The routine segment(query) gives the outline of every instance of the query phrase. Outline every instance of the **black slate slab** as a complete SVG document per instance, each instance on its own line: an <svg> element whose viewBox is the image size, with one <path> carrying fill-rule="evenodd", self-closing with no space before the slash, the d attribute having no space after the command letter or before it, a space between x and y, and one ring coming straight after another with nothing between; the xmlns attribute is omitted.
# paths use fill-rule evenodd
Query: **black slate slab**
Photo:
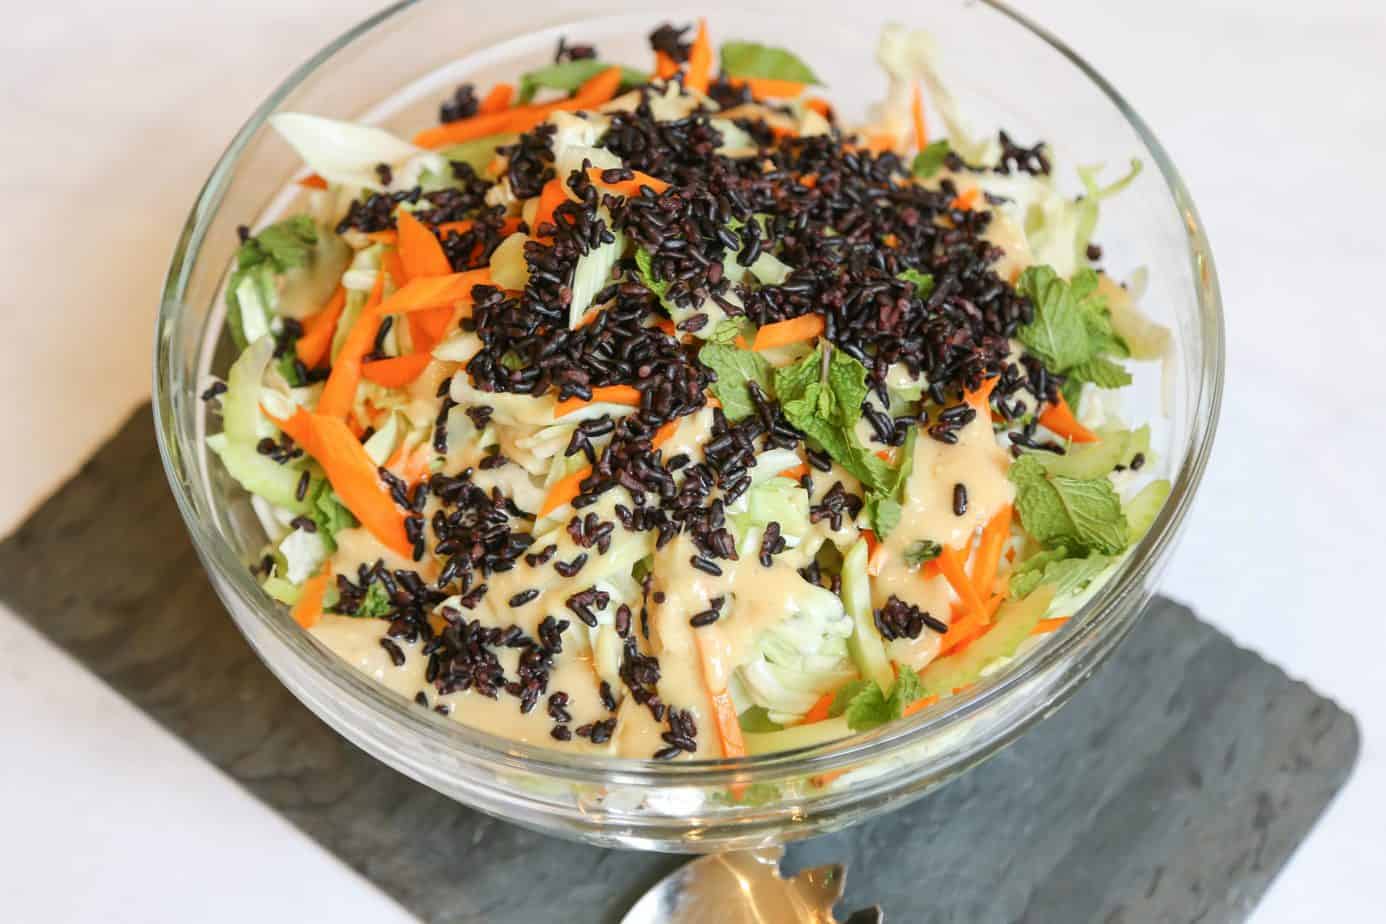
<svg viewBox="0 0 1386 924"><path fill-rule="evenodd" d="M1127 642L1063 710L986 764L940 791L884 819L790 848L787 868L840 860L849 863L847 908L880 901L892 922L1209 922L1242 921L1352 769L1359 745L1352 716L1203 624L1184 608L1162 598L1152 604ZM678 857L606 851L547 838L468 810L393 772L334 734L287 693L253 655L217 602L193 553L160 470L147 408L137 413L103 449L0 548L0 599L241 784L428 922L615 922L646 886L683 861Z"/></svg>

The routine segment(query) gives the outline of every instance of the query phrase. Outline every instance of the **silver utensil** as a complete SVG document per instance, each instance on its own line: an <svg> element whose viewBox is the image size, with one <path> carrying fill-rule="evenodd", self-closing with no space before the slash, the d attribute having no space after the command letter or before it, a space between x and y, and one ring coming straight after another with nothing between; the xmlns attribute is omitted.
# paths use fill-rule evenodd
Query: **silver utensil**
<svg viewBox="0 0 1386 924"><path fill-rule="evenodd" d="M832 910L845 889L846 871L842 864L832 864L805 870L791 878L784 878L778 869L784 848L773 847L756 850L705 856L680 867L653 886L622 919L623 924L839 924ZM855 912L840 924L884 924L884 915L878 906Z"/></svg>

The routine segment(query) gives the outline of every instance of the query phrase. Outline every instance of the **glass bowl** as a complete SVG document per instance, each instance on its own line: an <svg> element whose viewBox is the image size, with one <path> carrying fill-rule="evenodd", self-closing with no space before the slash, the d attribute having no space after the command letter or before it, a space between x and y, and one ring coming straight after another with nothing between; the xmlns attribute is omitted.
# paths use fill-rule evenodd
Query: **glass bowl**
<svg viewBox="0 0 1386 924"><path fill-rule="evenodd" d="M307 60L262 104L232 141L194 204L178 242L165 286L156 334L154 412L167 476L207 572L231 615L258 654L295 695L342 735L399 771L467 805L537 830L609 846L700 852L775 844L844 826L904 804L976 765L1054 710L1097 668L1131 628L1173 546L1205 467L1217 419L1223 370L1222 314L1212 256L1194 206L1170 159L1142 121L1106 81L1060 42L999 3L957 0L859 7L844 21L840 3L798 2L787 16L782 4L745 0L736 6L651 14L643 3L605 2L538 6L423 0L394 6L356 27ZM264 540L247 499L206 452L200 387L209 371L224 372L233 356L222 328L221 288L237 243L236 226L263 218L284 203L298 160L266 125L271 113L290 110L377 123L406 136L436 119L436 104L463 79L485 86L547 61L559 36L596 44L612 61L641 62L650 57L644 37L660 20L688 21L705 14L713 37L752 39L793 48L816 68L848 123L886 86L872 61L879 28L891 20L929 28L938 40L945 77L974 132L1004 128L1017 138L1049 140L1067 177L1076 163L1105 162L1118 169L1137 156L1148 168L1130 189L1105 205L1097 235L1118 278L1141 265L1150 273L1143 308L1175 331L1175 350L1163 369L1140 368L1127 410L1128 419L1155 421L1153 446L1174 490L1151 530L1117 571L1057 634L965 692L912 717L843 741L785 753L734 760L669 763L564 754L492 736L420 708L357 672L302 630L260 590L247 568Z"/></svg>

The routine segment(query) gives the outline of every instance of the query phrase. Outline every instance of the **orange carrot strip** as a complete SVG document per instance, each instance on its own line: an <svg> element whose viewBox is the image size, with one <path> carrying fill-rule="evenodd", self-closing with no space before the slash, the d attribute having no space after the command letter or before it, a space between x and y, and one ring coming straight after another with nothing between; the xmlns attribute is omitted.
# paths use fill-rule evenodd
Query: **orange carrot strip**
<svg viewBox="0 0 1386 924"><path fill-rule="evenodd" d="M673 77L678 73L679 65L668 55L662 51L655 51L655 76L660 79L667 80Z"/></svg>
<svg viewBox="0 0 1386 924"><path fill-rule="evenodd" d="M973 565L973 584L978 594L985 596L990 594L998 569L1003 548L1010 534L1012 515L1012 507L1008 504L995 514L983 529L982 536Z"/></svg>
<svg viewBox="0 0 1386 924"><path fill-rule="evenodd" d="M757 352L785 345L814 339L822 334L826 328L823 316L816 314L806 314L788 320L772 323L759 328L756 334L752 350Z"/></svg>
<svg viewBox="0 0 1386 924"><path fill-rule="evenodd" d="M799 724L809 724L824 720L830 717L830 710L836 693L830 692L822 695L809 711L802 718Z"/></svg>
<svg viewBox="0 0 1386 924"><path fill-rule="evenodd" d="M1055 401L1041 413L1038 419L1041 424L1062 438L1066 438L1076 443L1090 443L1098 441L1098 436L1079 423L1062 394L1058 394Z"/></svg>
<svg viewBox="0 0 1386 924"><path fill-rule="evenodd" d="M390 246L383 251L381 257L381 267L387 275L393 287L397 289L403 286L409 278L396 246Z"/></svg>
<svg viewBox="0 0 1386 924"><path fill-rule="evenodd" d="M261 405L259 410L284 433L292 438L310 456L317 456L314 432L311 425L311 414L305 409L301 407L296 407L293 415L286 419L277 418L272 415Z"/></svg>
<svg viewBox="0 0 1386 924"><path fill-rule="evenodd" d="M912 114L915 131L917 148L922 151L927 145L927 134L923 102L922 90L920 84L916 81L913 87L912 102Z"/></svg>
<svg viewBox="0 0 1386 924"><path fill-rule="evenodd" d="M398 210L397 215L398 239L398 251L407 279L443 276L452 274L451 264L438 239L431 230L406 210Z"/></svg>
<svg viewBox="0 0 1386 924"><path fill-rule="evenodd" d="M825 119L831 120L832 116L832 105L825 100L816 96L805 101L805 106L813 111L817 113Z"/></svg>
<svg viewBox="0 0 1386 924"><path fill-rule="evenodd" d="M602 179L603 170L592 166L587 172L589 177L594 184L605 190L619 194L629 198L639 196L641 187L648 187L656 193L663 193L670 186L667 182L638 171L633 171L634 177L629 180L610 183Z"/></svg>
<svg viewBox="0 0 1386 924"><path fill-rule="evenodd" d="M734 87L747 87L755 100L796 98L803 93L807 85L801 82L771 78L752 77L748 78L732 78L731 83Z"/></svg>
<svg viewBox="0 0 1386 924"><path fill-rule="evenodd" d="M324 416L345 419L351 410L360 376L362 359L372 348L380 323L381 315L379 311L383 289L385 273L379 272L366 302L346 338L335 360L317 406L317 413Z"/></svg>
<svg viewBox="0 0 1386 924"><path fill-rule="evenodd" d="M1070 617L1061 617L1042 619L1032 630L1031 635L1041 635L1051 633L1063 627Z"/></svg>
<svg viewBox="0 0 1386 924"><path fill-rule="evenodd" d="M660 317L654 321L654 326L658 329L670 336L674 336L677 329L672 319Z"/></svg>
<svg viewBox="0 0 1386 924"><path fill-rule="evenodd" d="M298 625L305 629L310 629L320 620L323 614L322 603L331 578L331 563L325 563L321 571L304 582L299 599L291 611L292 616Z"/></svg>
<svg viewBox="0 0 1386 924"><path fill-rule="evenodd" d="M325 179L316 173L312 173L298 180L296 184L303 188L325 190L330 186Z"/></svg>
<svg viewBox="0 0 1386 924"><path fill-rule="evenodd" d="M705 19L700 19L695 40L690 50L684 84L686 88L705 94L708 90L712 73L713 53Z"/></svg>
<svg viewBox="0 0 1386 924"><path fill-rule="evenodd" d="M295 349L300 360L311 370L321 364L325 358L338 322L345 305L346 297L346 290L339 285L323 309L303 321L304 333L296 342Z"/></svg>
<svg viewBox="0 0 1386 924"><path fill-rule="evenodd" d="M917 700L905 707L902 713L902 717L910 716L931 706L938 702L939 698L937 695L930 695Z"/></svg>
<svg viewBox="0 0 1386 924"><path fill-rule="evenodd" d="M555 407L554 415L555 419L560 418L595 403L613 403L639 407L642 392L632 386L623 385L593 387L591 400L573 398L558 402Z"/></svg>
<svg viewBox="0 0 1386 924"><path fill-rule="evenodd" d="M999 380L999 376L992 376L984 380L977 390L964 392L964 400L980 415L990 415L989 404L989 398Z"/></svg>
<svg viewBox="0 0 1386 924"><path fill-rule="evenodd" d="M533 228L536 233L546 224L550 224L555 222L554 212L567 198L563 181L555 177L546 183L540 193L537 207L534 218Z"/></svg>
<svg viewBox="0 0 1386 924"><path fill-rule="evenodd" d="M402 388L415 381L432 360L431 354L426 351L364 363L362 367L362 377L383 386L393 388Z"/></svg>
<svg viewBox="0 0 1386 924"><path fill-rule="evenodd" d="M590 109L609 101L620 86L621 68L613 67L591 78L572 98L546 104L517 107L494 113L484 113L424 130L415 135L414 143L420 147L436 148L506 132L526 132L542 122L553 112Z"/></svg>
<svg viewBox="0 0 1386 924"><path fill-rule="evenodd" d="M412 543L408 540L404 526L404 514L390 497L380 479L376 465L342 419L315 414L311 418L315 457L324 470L333 489L343 504L382 544L404 557L412 558Z"/></svg>
<svg viewBox="0 0 1386 924"><path fill-rule="evenodd" d="M991 621L1007 595L1002 593L993 596L986 602L980 615L967 612L954 611L954 619L940 642L939 657L955 652L961 651L989 631Z"/></svg>
<svg viewBox="0 0 1386 924"><path fill-rule="evenodd" d="M964 570L963 559L956 550L948 546L944 546L935 560L938 564L940 570L962 602L967 613L976 616L984 613L984 603Z"/></svg>
<svg viewBox="0 0 1386 924"><path fill-rule="evenodd" d="M408 314L415 352L429 352L446 336L451 324L453 309L450 305L426 310Z"/></svg>
<svg viewBox="0 0 1386 924"><path fill-rule="evenodd" d="M889 132L876 132L868 136L865 145L866 149L874 153L880 153L892 150L897 146L898 140L894 134Z"/></svg>
<svg viewBox="0 0 1386 924"><path fill-rule="evenodd" d="M411 280L394 293L379 306L378 314L402 314L461 303L468 309L472 303L472 290L476 285L491 285L489 267L443 276Z"/></svg>
<svg viewBox="0 0 1386 924"><path fill-rule="evenodd" d="M974 186L960 193L954 198L950 204L950 208L958 210L969 211L974 208L980 196L980 188Z"/></svg>
<svg viewBox="0 0 1386 924"><path fill-rule="evenodd" d="M495 85L482 100L478 106L478 114L490 114L505 111L510 107L516 88L511 84L502 82Z"/></svg>
<svg viewBox="0 0 1386 924"><path fill-rule="evenodd" d="M562 478L551 487L537 515L542 517L567 504L580 493L580 483L592 474L592 468L588 466ZM651 441L652 449L657 449L671 438L678 429L679 420L672 420L661 426Z"/></svg>
<svg viewBox="0 0 1386 924"><path fill-rule="evenodd" d="M809 474L810 470L807 464L801 464L784 470L778 473L778 477L784 477L796 482L800 480L804 475Z"/></svg>

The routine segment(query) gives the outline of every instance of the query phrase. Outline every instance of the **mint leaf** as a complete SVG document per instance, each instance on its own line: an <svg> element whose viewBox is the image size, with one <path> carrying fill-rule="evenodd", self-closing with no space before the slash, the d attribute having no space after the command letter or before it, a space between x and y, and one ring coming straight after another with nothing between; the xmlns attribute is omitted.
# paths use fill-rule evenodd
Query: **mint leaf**
<svg viewBox="0 0 1386 924"><path fill-rule="evenodd" d="M897 274L897 278L913 284L916 289L917 297L923 300L927 300L934 290L935 281L932 275L915 269L907 269Z"/></svg>
<svg viewBox="0 0 1386 924"><path fill-rule="evenodd" d="M673 306L668 297L670 286L668 281L659 280L654 273L652 255L642 248L637 248L635 252L635 260L639 282L646 288L657 296L667 310L672 310Z"/></svg>
<svg viewBox="0 0 1386 924"><path fill-rule="evenodd" d="M356 611L344 614L357 618L368 618L381 619L394 611L395 607L388 593L379 581L375 581L368 585L366 594Z"/></svg>
<svg viewBox="0 0 1386 924"><path fill-rule="evenodd" d="M947 139L939 139L929 144L915 156L912 166L912 171L915 176L925 180L937 174L942 167L950 151L950 147Z"/></svg>
<svg viewBox="0 0 1386 924"><path fill-rule="evenodd" d="M899 665L897 678L890 695L886 696L876 682L864 680L853 681L843 686L838 692L830 709L830 716L845 715L849 728L855 731L865 731L902 717L904 710L924 694L923 684L917 673L906 665Z"/></svg>
<svg viewBox="0 0 1386 924"><path fill-rule="evenodd" d="M783 726L778 725L769 719L767 710L761 706L752 706L739 715L739 725L744 732L753 733L766 733L781 730Z"/></svg>
<svg viewBox="0 0 1386 924"><path fill-rule="evenodd" d="M1050 266L1040 266L1026 269L1018 281L1017 290L1031 301L1034 307L1034 321L1018 330L1017 337L1028 350L1054 371L1062 372L1092 359L1098 354L1101 344L1101 333L1091 316L1106 309L1090 303L1092 290L1088 286L1086 277L1091 276L1095 288L1095 275L1088 271L1076 274L1071 284L1059 278Z"/></svg>
<svg viewBox="0 0 1386 924"><path fill-rule="evenodd" d="M273 265L276 272L283 272L291 268L307 265L312 256L313 248L317 241L317 230L311 218L306 215L298 215L270 226L242 244L237 256L238 268L243 269L268 261Z"/></svg>
<svg viewBox="0 0 1386 924"><path fill-rule="evenodd" d="M1091 553L1085 557L1072 557L1064 546L1042 551L1021 562L1013 572L1009 585L1011 596L1016 599L1026 597L1041 585L1054 586L1056 596L1078 592L1084 589L1110 566L1114 559L1100 553Z"/></svg>
<svg viewBox="0 0 1386 924"><path fill-rule="evenodd" d="M728 41L721 44L721 70L729 76L745 78L764 78L816 85L823 83L797 55L784 49L743 41Z"/></svg>
<svg viewBox="0 0 1386 924"><path fill-rule="evenodd" d="M888 706L892 718L900 718L906 708L924 695L924 688L920 677L915 671L906 665L899 664L897 678L888 701Z"/></svg>
<svg viewBox="0 0 1386 924"><path fill-rule="evenodd" d="M540 88L560 90L570 93L577 91L585 82L615 65L593 59L582 59L555 64L523 74L520 79L517 97L519 103L529 103ZM648 73L622 66L621 87L628 88L648 83L651 77Z"/></svg>
<svg viewBox="0 0 1386 924"><path fill-rule="evenodd" d="M721 343L709 342L702 347L698 354L699 361L714 372L717 377L711 388L721 404L728 420L737 421L753 414L756 410L746 385L754 380L768 395L772 392L772 367L760 354Z"/></svg>
<svg viewBox="0 0 1386 924"><path fill-rule="evenodd" d="M1080 383L1090 382L1101 388L1112 389L1124 387L1131 384L1133 379L1123 366L1105 357L1099 356L1069 369L1066 374L1070 381L1075 380Z"/></svg>
<svg viewBox="0 0 1386 924"><path fill-rule="evenodd" d="M1128 543L1128 526L1118 496L1107 478L1085 480L1049 475L1039 461L1029 455L1020 457L1012 466L1009 475L1016 487L1016 508L1027 531L1046 547L1069 546L1081 552L1096 551L1112 555L1122 551Z"/></svg>
<svg viewBox="0 0 1386 924"><path fill-rule="evenodd" d="M917 540L906 547L904 554L904 560L908 566L916 568L940 555L942 551L942 544L929 540Z"/></svg>
<svg viewBox="0 0 1386 924"><path fill-rule="evenodd" d="M748 343L753 341L752 328L751 322L728 319L718 323L709 339L710 342L726 345L734 345L738 337L742 337Z"/></svg>
<svg viewBox="0 0 1386 924"><path fill-rule="evenodd" d="M891 709L887 698L876 683L872 681L855 696L851 700L844 713L849 728L855 731L865 731L888 722L892 718Z"/></svg>
<svg viewBox="0 0 1386 924"><path fill-rule="evenodd" d="M886 467L889 474L881 479L881 486L878 490L868 491L865 508L874 533L883 540L898 525L902 512L902 501L905 487L913 468L915 443L918 431L911 427L898 454L901 461L894 469ZM869 458L884 465L883 460L871 453ZM869 465L863 458L862 465Z"/></svg>
<svg viewBox="0 0 1386 924"><path fill-rule="evenodd" d="M902 507L899 501L892 497L873 494L866 499L865 510L873 531L878 538L884 538L898 526L902 513Z"/></svg>

